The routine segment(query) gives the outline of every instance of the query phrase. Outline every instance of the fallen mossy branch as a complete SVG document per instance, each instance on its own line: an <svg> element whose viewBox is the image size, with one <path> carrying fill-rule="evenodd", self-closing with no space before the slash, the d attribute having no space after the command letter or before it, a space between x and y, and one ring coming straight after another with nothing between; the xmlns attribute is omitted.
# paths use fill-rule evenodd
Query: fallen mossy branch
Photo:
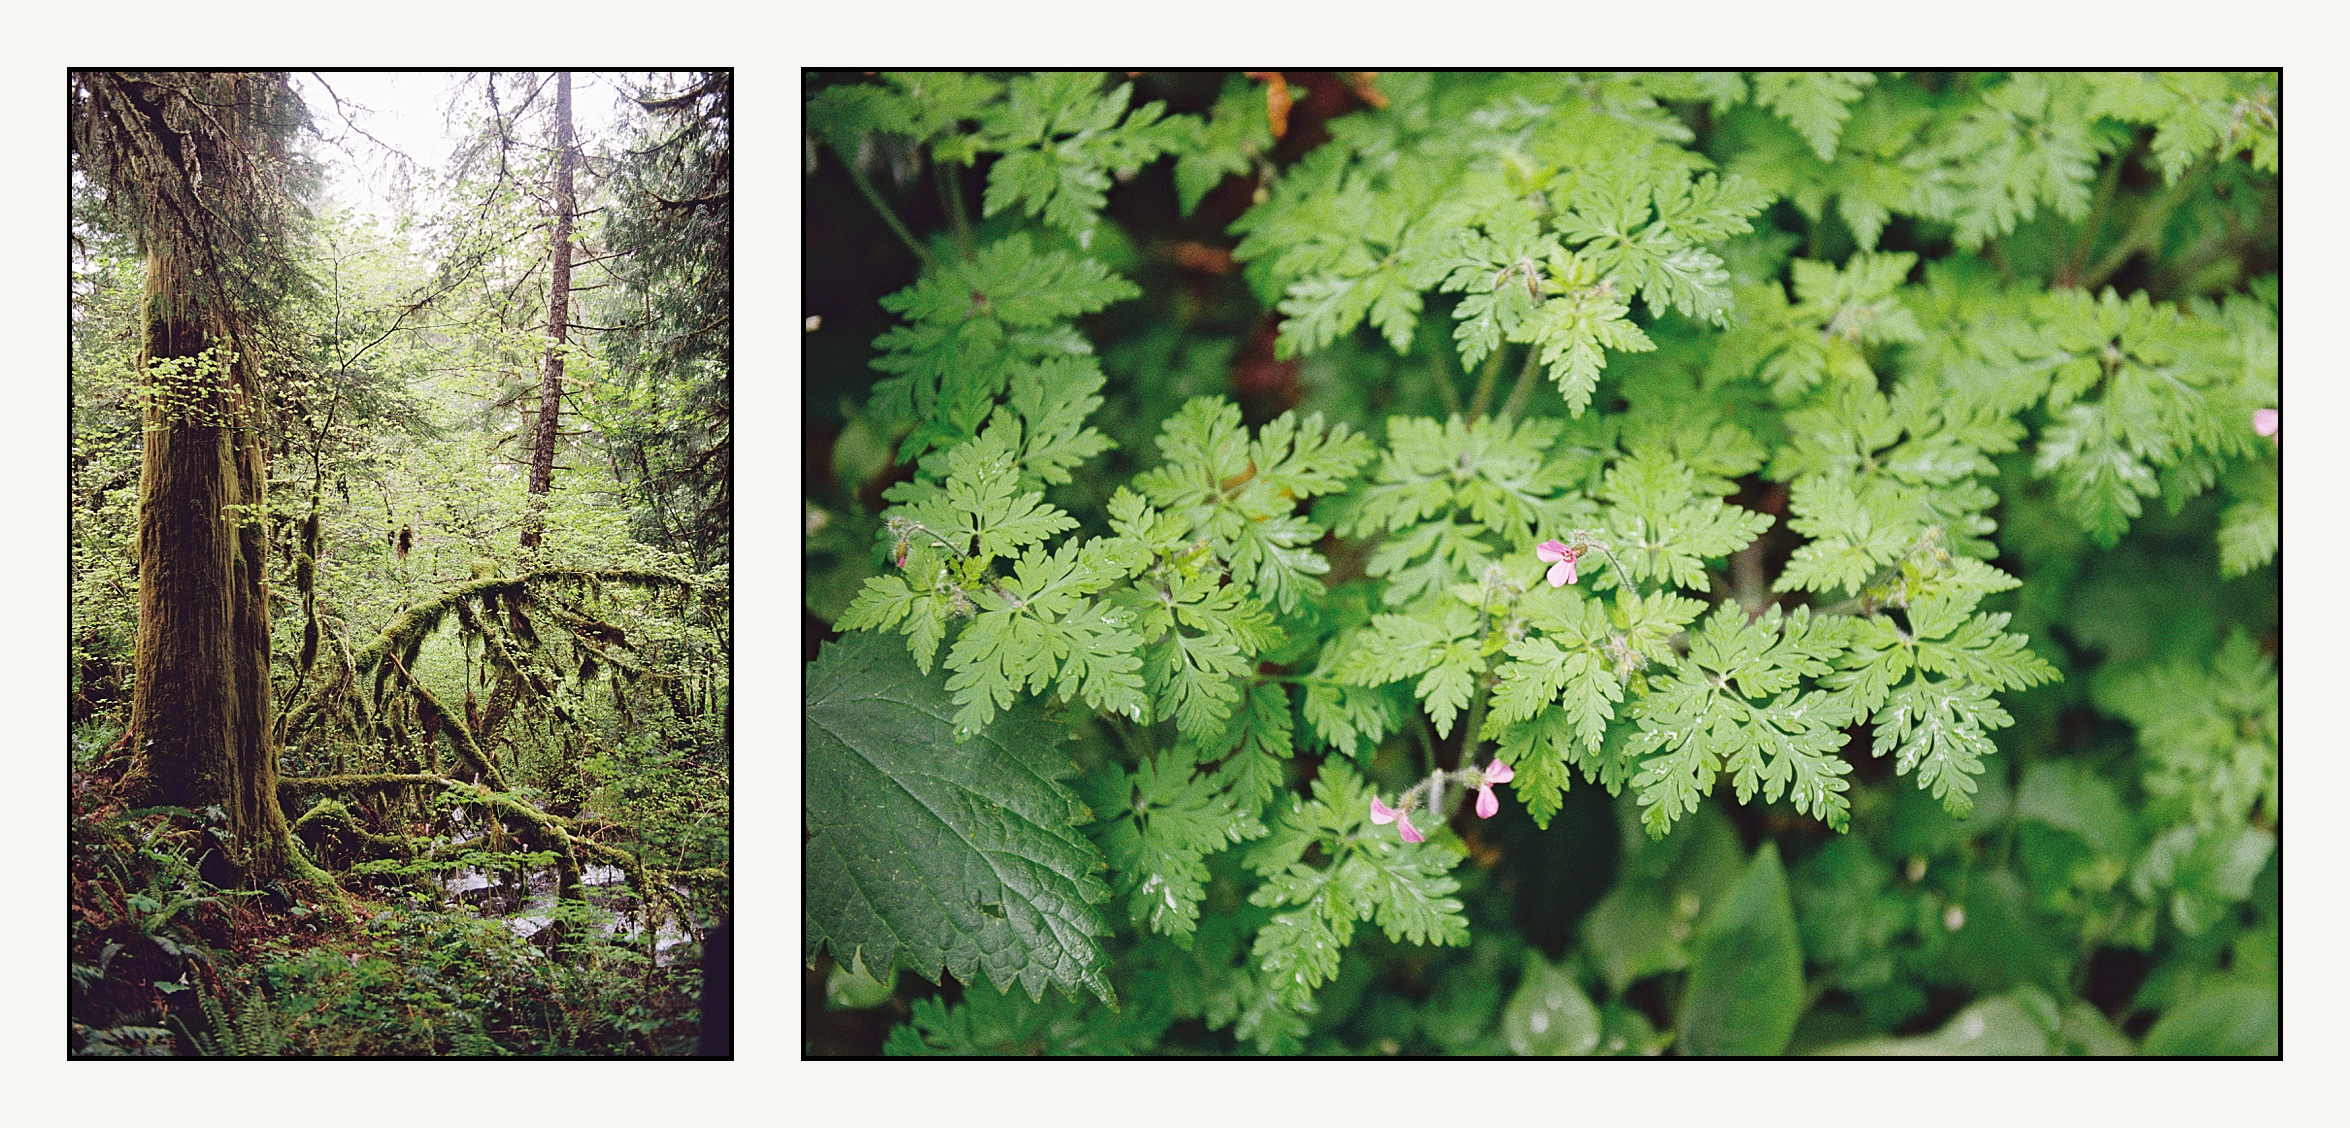
<svg viewBox="0 0 2350 1128"><path fill-rule="evenodd" d="M414 840L406 836L381 834L368 830L340 799L326 798L314 804L290 825L289 831L297 831L314 822L331 821L340 823L344 830L363 843L373 848L395 852L403 858L414 858L419 852Z"/></svg>
<svg viewBox="0 0 2350 1128"><path fill-rule="evenodd" d="M587 585L618 583L643 587L691 589L693 581L669 573L638 569L585 570L579 569L539 569L517 576L470 579L399 613L368 646L352 656L346 669L348 677L324 680L288 712L284 731L286 739L296 738L314 722L338 687L354 686L373 673L393 654L405 652L436 631L450 610L471 599L497 598L535 602L532 587L560 583Z"/></svg>
<svg viewBox="0 0 2350 1128"><path fill-rule="evenodd" d="M327 776L301 777L281 777L279 781L281 800L320 792L370 789L387 790L405 786L444 785L464 786L460 782L438 774L414 773L362 773Z"/></svg>

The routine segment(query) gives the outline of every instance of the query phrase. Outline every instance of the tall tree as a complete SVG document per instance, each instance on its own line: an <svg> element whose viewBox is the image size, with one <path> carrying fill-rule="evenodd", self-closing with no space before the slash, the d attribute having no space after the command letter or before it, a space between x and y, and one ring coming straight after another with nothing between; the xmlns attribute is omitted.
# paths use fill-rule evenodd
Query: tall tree
<svg viewBox="0 0 2350 1128"><path fill-rule="evenodd" d="M631 95L647 114L613 175L615 194L608 233L609 252L620 256L617 316L633 331L610 334L602 342L617 378L629 387L597 425L620 465L634 470L652 518L638 535L649 541L683 549L703 568L727 557L731 543L732 180L731 149L731 71L688 72L678 83L658 82Z"/></svg>
<svg viewBox="0 0 2350 1128"><path fill-rule="evenodd" d="M288 249L298 190L312 180L288 144L306 119L302 103L283 73L73 72L69 88L71 135L79 172L106 191L108 210L135 235L146 259L139 366L145 400L137 541L139 596L130 741L133 759L122 785L133 802L222 809L229 825L226 859L248 885L268 880L286 864L287 833L277 797L277 748L272 737L266 511L267 449L262 437L269 394L263 363L281 307L307 287Z"/></svg>
<svg viewBox="0 0 2350 1128"><path fill-rule="evenodd" d="M527 488L533 500L519 541L524 549L537 547L543 530L544 496L551 490L569 324L573 225L576 208L574 180L577 159L571 111L571 72L565 71L556 73L555 119L557 154L555 177L555 230L549 255L550 275L548 330L552 342L546 354L540 389L540 404L534 431L531 468Z"/></svg>

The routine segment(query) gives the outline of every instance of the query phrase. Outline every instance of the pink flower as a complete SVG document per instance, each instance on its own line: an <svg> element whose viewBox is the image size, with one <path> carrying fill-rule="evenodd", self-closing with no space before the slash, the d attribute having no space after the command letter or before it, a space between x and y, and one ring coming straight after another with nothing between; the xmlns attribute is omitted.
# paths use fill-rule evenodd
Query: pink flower
<svg viewBox="0 0 2350 1128"><path fill-rule="evenodd" d="M1411 824L1406 813L1389 808L1373 795L1370 804L1370 817L1375 824L1383 825L1391 822L1398 823L1399 834L1404 842L1417 843L1424 841L1424 836Z"/></svg>
<svg viewBox="0 0 2350 1128"><path fill-rule="evenodd" d="M2276 409L2264 408L2255 410L2253 417L2253 428L2257 434L2267 437L2275 437L2279 432L2279 413Z"/></svg>
<svg viewBox="0 0 2350 1128"><path fill-rule="evenodd" d="M1498 812L1498 801L1492 789L1493 784L1506 783L1514 778L1514 771L1507 763L1497 759L1483 768L1475 810L1480 818L1489 818Z"/></svg>
<svg viewBox="0 0 2350 1128"><path fill-rule="evenodd" d="M1554 562L1547 574L1548 581L1554 588L1577 582L1578 577L1575 564L1580 552L1554 539L1538 544L1536 552L1539 560Z"/></svg>

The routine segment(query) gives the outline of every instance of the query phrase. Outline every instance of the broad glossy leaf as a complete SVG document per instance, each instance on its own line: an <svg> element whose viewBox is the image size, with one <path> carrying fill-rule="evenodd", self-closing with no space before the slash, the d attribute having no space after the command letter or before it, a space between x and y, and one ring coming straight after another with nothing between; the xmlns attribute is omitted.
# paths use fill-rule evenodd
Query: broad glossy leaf
<svg viewBox="0 0 2350 1128"><path fill-rule="evenodd" d="M1073 995L1080 986L1114 1000L1096 937L1108 931L1093 905L1108 898L1101 856L1076 829L1092 816L1060 779L1070 774L1059 727L1044 722L1034 702L1017 703L967 742L954 739L952 703L941 677L921 675L900 645L880 634L856 633L829 644L808 672L806 734L806 960L829 946L838 960L874 969L907 966L936 981L942 968L968 983L981 973L1001 991L1017 983L1038 998L1049 983Z"/></svg>
<svg viewBox="0 0 2350 1128"><path fill-rule="evenodd" d="M1705 919L1691 947L1690 969L1678 1025L1680 1049L1691 1055L1772 1055L1784 1051L1805 1003L1802 956L1788 885L1775 842L1766 842L1723 902Z"/></svg>

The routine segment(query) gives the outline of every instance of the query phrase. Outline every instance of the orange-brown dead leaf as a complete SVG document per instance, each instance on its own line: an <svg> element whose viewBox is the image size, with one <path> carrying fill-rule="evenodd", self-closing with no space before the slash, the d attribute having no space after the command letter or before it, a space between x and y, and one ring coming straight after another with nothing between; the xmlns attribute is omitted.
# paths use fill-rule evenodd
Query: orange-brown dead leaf
<svg viewBox="0 0 2350 1128"><path fill-rule="evenodd" d="M1217 275L1228 274L1235 268L1235 262L1229 250L1193 241L1183 241L1173 244L1172 253L1177 263L1184 268Z"/></svg>
<svg viewBox="0 0 2350 1128"><path fill-rule="evenodd" d="M1272 135L1277 139L1284 137L1288 126L1288 119L1293 100L1285 79L1280 71L1244 71L1244 77L1265 81L1267 85L1267 117Z"/></svg>

